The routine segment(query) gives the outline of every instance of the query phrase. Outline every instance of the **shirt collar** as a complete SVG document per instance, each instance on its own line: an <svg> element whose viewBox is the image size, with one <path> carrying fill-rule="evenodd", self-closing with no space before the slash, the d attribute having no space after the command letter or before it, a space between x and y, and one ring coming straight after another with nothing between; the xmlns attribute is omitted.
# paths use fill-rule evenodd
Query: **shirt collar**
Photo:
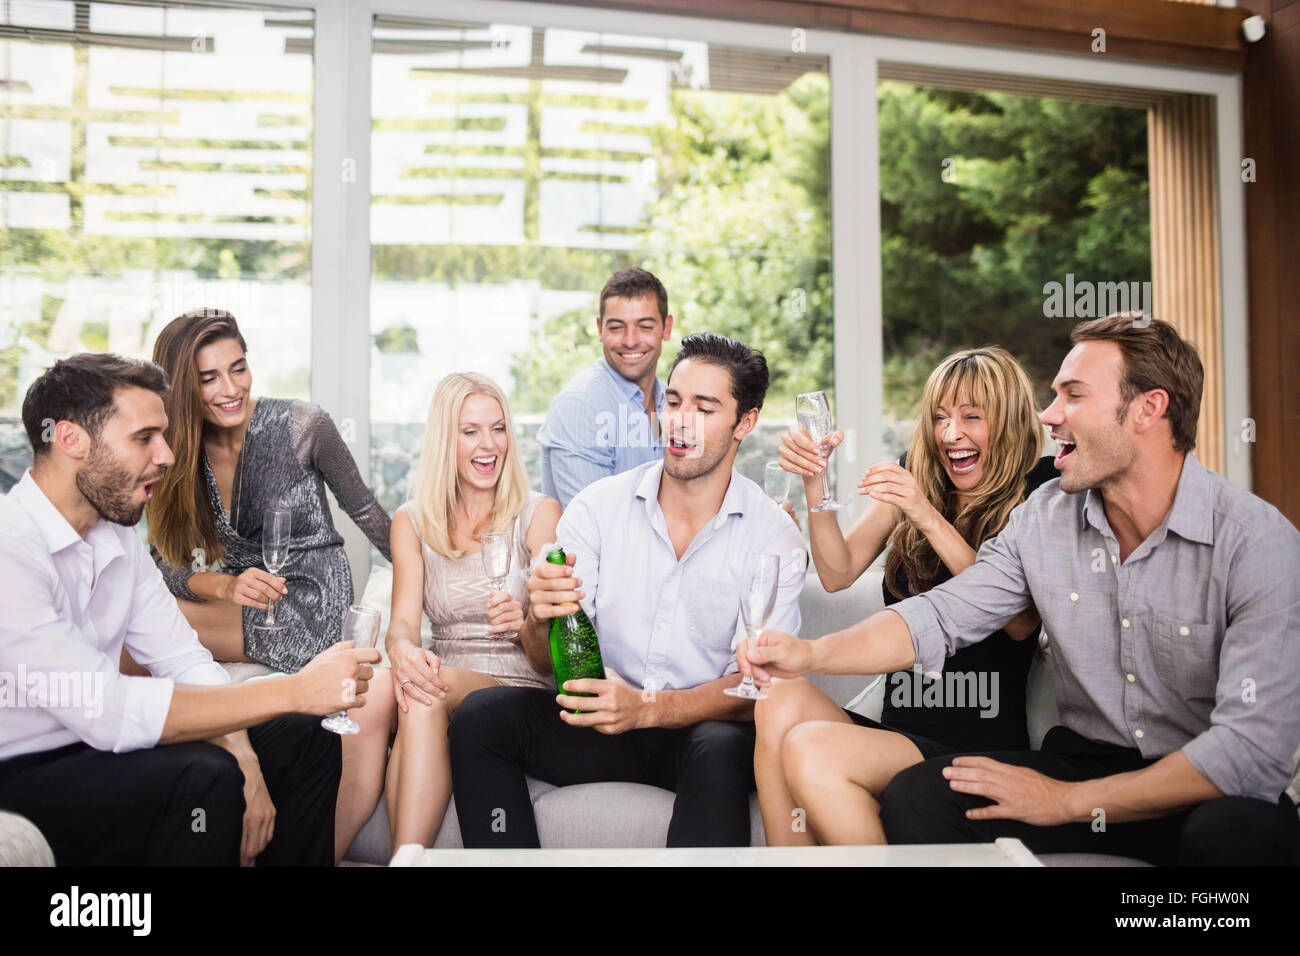
<svg viewBox="0 0 1300 956"><path fill-rule="evenodd" d="M739 473L733 467L729 484L719 511L713 520L715 528L720 527L730 514L745 515L744 491ZM646 501L648 509L651 502L657 503L657 496L663 474L663 461L660 460L647 469L637 486L635 493L636 497Z"/></svg>
<svg viewBox="0 0 1300 956"><path fill-rule="evenodd" d="M43 536L48 550L51 555L82 541L80 536L32 478L30 467L9 493L33 521Z"/></svg>
<svg viewBox="0 0 1300 956"><path fill-rule="evenodd" d="M615 388L624 399L644 401L644 396L640 387L635 383L628 380L615 371L603 356L599 362L611 380ZM656 408L662 407L665 388L664 384L656 378L653 389Z"/></svg>
<svg viewBox="0 0 1300 956"><path fill-rule="evenodd" d="M1213 528L1214 497L1208 471L1192 453L1188 452L1185 456L1173 506L1167 520L1167 527L1185 539L1211 545L1214 541Z"/></svg>
<svg viewBox="0 0 1300 956"><path fill-rule="evenodd" d="M1184 539L1213 545L1213 495L1207 470L1190 451L1185 456L1172 507L1162 523L1167 531L1172 531ZM1081 515L1085 524L1090 523L1098 529L1109 529L1100 492L1093 487L1087 490Z"/></svg>

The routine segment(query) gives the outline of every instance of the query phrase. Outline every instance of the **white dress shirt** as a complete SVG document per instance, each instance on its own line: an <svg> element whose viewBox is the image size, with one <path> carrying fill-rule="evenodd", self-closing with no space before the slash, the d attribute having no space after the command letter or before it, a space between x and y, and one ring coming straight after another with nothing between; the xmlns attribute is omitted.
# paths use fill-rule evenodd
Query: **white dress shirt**
<svg viewBox="0 0 1300 956"><path fill-rule="evenodd" d="M133 529L101 520L82 539L45 495L28 472L0 502L0 713L0 759L52 750L81 741L99 750L122 752L156 746L168 715L174 683L213 685L228 683L228 676L198 640ZM154 677L126 677L118 671L123 645Z"/></svg>
<svg viewBox="0 0 1300 956"><path fill-rule="evenodd" d="M704 525L678 561L657 497L663 468L662 459L598 481L578 494L565 511L555 531L559 545L577 556L574 574L583 581L584 607L598 633L603 662L630 683L646 690L693 688L736 671L734 641L744 637L739 612L747 552L780 554L781 568L777 600L768 627L797 635L800 624L798 600L804 580L806 559L801 536L794 522L751 481L734 470L719 513Z"/></svg>

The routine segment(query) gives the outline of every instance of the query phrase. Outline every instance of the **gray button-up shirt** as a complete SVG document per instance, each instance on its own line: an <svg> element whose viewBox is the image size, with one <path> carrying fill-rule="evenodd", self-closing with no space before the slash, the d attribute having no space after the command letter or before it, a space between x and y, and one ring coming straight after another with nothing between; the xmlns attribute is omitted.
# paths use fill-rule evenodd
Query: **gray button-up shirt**
<svg viewBox="0 0 1300 956"><path fill-rule="evenodd" d="M927 672L940 671L946 656L996 630L1032 603L1042 618L1054 652L1058 709L1063 725L1090 739L1138 749L1145 758L1159 758L1181 748L1194 767L1226 794L1275 801L1291 780L1300 732L1300 534L1276 508L1209 471L1190 453L1186 456L1173 505L1163 522L1123 563L1098 492L1063 494L1057 479L1044 485L1013 512L1003 532L980 547L976 564L944 584L893 606L912 632L919 667Z"/></svg>

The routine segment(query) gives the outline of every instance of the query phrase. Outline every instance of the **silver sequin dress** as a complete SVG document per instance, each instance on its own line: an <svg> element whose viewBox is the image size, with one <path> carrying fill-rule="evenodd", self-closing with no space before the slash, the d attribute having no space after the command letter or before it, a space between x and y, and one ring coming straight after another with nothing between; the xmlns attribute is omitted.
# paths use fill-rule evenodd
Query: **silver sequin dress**
<svg viewBox="0 0 1300 956"><path fill-rule="evenodd" d="M483 570L481 553L464 554L458 559L450 559L436 552L420 538L424 569L424 609L432 625L432 650L444 663L489 675L503 685L553 688L553 678L539 674L533 669L520 645L489 633L490 626L486 609L490 586ZM515 546L506 588L522 606L526 616L529 604L527 589L530 559L526 543L527 531L536 509L547 497L531 491L528 502L511 527Z"/></svg>
<svg viewBox="0 0 1300 956"><path fill-rule="evenodd" d="M246 656L285 672L296 672L318 653L339 640L343 613L353 601L353 582L341 535L334 526L324 488L328 485L342 508L383 555L391 560L389 535L391 520L360 475L353 458L329 415L316 405L298 401L262 397L256 401L235 470L232 501L237 527L232 528L206 454L201 454L200 465L225 555L223 573L237 575L249 567L262 567L261 530L263 509L277 505L292 508L292 540L289 560L280 572L289 591L276 605L276 623L288 626L274 641L261 638L251 625L264 623L266 611L242 607ZM197 568L171 568L156 551L152 552L173 596L200 602L187 583Z"/></svg>

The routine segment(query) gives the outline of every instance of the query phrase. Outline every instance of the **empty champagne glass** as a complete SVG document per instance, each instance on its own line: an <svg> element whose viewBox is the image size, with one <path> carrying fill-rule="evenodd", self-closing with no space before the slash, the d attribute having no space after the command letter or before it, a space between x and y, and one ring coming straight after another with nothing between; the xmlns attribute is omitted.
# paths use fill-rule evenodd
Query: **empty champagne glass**
<svg viewBox="0 0 1300 956"><path fill-rule="evenodd" d="M354 641L357 648L368 648L373 647L377 639L381 619L380 611L370 606L358 604L350 606L344 613L340 641ZM340 735L358 734L360 727L348 717L346 710L341 710L324 718L321 723L324 728Z"/></svg>
<svg viewBox="0 0 1300 956"><path fill-rule="evenodd" d="M482 534L481 539L481 557L485 574L489 580L492 589L498 591L504 590L509 576L513 543L511 534L504 532ZM503 632L493 636L503 639L510 639L515 636L514 632Z"/></svg>
<svg viewBox="0 0 1300 956"><path fill-rule="evenodd" d="M751 553L746 557L744 583L740 601L740 611L749 642L756 644L773 611L778 590L781 559L779 555ZM746 676L738 686L724 689L724 693L730 696L751 700L765 699L767 695L757 688L751 676Z"/></svg>
<svg viewBox="0 0 1300 956"><path fill-rule="evenodd" d="M790 473L784 470L778 462L769 462L765 465L764 476L764 487L766 495L779 505L784 504L788 498Z"/></svg>
<svg viewBox="0 0 1300 956"><path fill-rule="evenodd" d="M828 459L829 452L824 443L826 439L833 431L833 420L828 399L824 391L803 393L796 396L796 415L798 423L807 429L813 441L817 443L824 465L821 477L823 497L818 506L809 508L813 512L835 511L842 507L834 498L830 487Z"/></svg>
<svg viewBox="0 0 1300 956"><path fill-rule="evenodd" d="M262 557L267 571L277 575L287 562L290 550L292 521L292 511L281 506L264 509L262 527ZM269 601L265 623L260 627L267 631L279 632L287 630L286 625L275 623L275 610L278 600Z"/></svg>

